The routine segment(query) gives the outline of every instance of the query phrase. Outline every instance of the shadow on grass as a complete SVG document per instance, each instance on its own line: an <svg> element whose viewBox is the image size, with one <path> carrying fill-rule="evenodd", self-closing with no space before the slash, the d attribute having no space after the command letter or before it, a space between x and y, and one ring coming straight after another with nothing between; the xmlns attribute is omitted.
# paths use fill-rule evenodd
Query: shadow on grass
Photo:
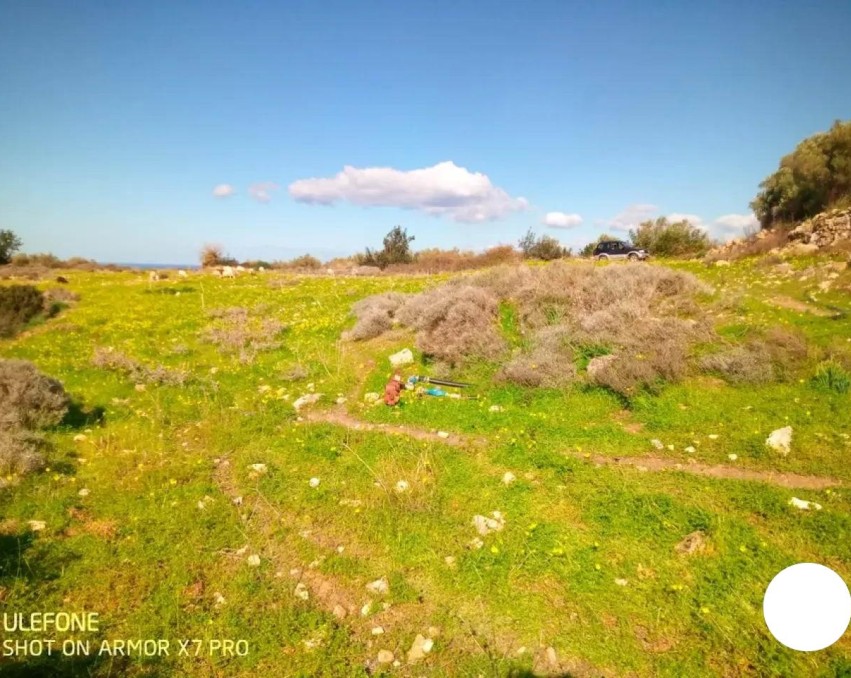
<svg viewBox="0 0 851 678"><path fill-rule="evenodd" d="M96 654L98 645L92 642L92 654L79 656L64 656L60 647L54 646L52 654L38 657L23 657L19 655L15 660L7 664L2 663L9 660L0 660L0 675L4 678L68 678L100 676L118 676L127 675L132 667L128 658L120 657L100 656ZM153 677L172 675L168 672L157 667L151 667L147 670L140 670L134 675Z"/></svg>
<svg viewBox="0 0 851 678"><path fill-rule="evenodd" d="M576 678L575 674L567 672L556 674L540 674L528 669L512 669L506 674L508 678L541 678L545 675L551 678Z"/></svg>
<svg viewBox="0 0 851 678"><path fill-rule="evenodd" d="M196 291L194 287L188 286L178 286L174 287L166 287L144 290L143 294L156 295L160 295L175 296L184 293L191 293Z"/></svg>
<svg viewBox="0 0 851 678"><path fill-rule="evenodd" d="M67 412L59 425L67 428L78 429L94 426L103 423L106 409L101 406L96 406L90 409L84 409L80 403L76 402L72 402L69 407Z"/></svg>

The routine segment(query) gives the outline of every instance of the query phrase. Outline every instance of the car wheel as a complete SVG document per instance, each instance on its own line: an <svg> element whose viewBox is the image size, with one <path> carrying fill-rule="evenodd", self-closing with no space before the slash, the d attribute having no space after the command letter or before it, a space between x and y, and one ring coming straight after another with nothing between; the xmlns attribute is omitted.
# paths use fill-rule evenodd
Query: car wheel
<svg viewBox="0 0 851 678"><path fill-rule="evenodd" d="M630 253L627 258L631 261L637 261L639 258L638 254L634 253Z"/></svg>
<svg viewBox="0 0 851 678"><path fill-rule="evenodd" d="M605 261L609 259L608 255L604 254L601 254L597 256L597 260L600 261Z"/></svg>

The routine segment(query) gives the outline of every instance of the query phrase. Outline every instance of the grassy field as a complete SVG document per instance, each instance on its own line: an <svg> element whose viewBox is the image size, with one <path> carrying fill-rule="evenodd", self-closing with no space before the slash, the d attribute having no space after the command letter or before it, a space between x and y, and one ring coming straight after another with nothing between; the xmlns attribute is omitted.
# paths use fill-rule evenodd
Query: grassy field
<svg viewBox="0 0 851 678"><path fill-rule="evenodd" d="M814 384L815 358L780 383L735 386L703 373L627 401L607 390L580 384L564 389L529 389L493 382L494 364L475 363L457 372L476 399L404 397L401 408L369 405L363 394L381 390L391 370L386 356L414 343L413 335L400 328L369 342L341 342L353 302L381 291L421 292L445 277L338 278L255 275L228 281L198 274L154 283L137 273L68 273L78 303L11 340L0 340L0 357L26 359L61 381L76 403L72 416L49 436L54 448L45 470L0 489L0 607L7 612L92 610L101 614L99 633L79 635L98 649L103 639L171 639L170 656L0 657L0 675L257 676L365 675L782 676L851 676L851 636L818 653L791 652L772 639L762 618L762 595L773 575L799 561L824 563L851 582L851 396ZM851 354L851 272L825 259L799 259L786 266L753 259L722 268L676 263L713 286L712 311L718 334L735 343L768 326L793 327L821 352ZM792 453L781 458L763 445L770 431L788 425L794 429ZM505 527L482 537L472 525L473 516L501 512ZM247 640L248 651L232 657L209 648L214 639ZM705 536L704 548L689 555L676 547L696 530ZM202 651L177 657L177 639L200 639ZM419 634L433 647L413 664L408 653ZM292 401L308 393L324 394L317 404L296 413ZM803 511L788 505L792 496L822 504L821 511ZM407 373L428 374L432 366L420 362ZM388 590L377 593L367 586L383 578ZM512 342L510 312L503 310L507 337Z"/></svg>

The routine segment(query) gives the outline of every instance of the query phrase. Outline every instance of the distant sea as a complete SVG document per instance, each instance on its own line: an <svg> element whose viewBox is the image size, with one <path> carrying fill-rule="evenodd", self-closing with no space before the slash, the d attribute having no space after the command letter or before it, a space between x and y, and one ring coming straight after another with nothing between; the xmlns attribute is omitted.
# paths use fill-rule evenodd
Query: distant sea
<svg viewBox="0 0 851 678"><path fill-rule="evenodd" d="M200 265L194 264L145 263L144 263L113 262L118 266L142 269L185 269L196 270L200 269Z"/></svg>

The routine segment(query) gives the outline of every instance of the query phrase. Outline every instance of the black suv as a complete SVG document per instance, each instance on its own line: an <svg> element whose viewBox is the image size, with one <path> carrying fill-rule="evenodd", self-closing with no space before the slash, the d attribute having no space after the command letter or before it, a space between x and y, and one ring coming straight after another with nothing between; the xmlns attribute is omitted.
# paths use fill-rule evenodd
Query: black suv
<svg viewBox="0 0 851 678"><path fill-rule="evenodd" d="M592 256L599 260L615 259L644 260L649 256L645 250L633 246L623 241L603 241L596 246L593 252Z"/></svg>

